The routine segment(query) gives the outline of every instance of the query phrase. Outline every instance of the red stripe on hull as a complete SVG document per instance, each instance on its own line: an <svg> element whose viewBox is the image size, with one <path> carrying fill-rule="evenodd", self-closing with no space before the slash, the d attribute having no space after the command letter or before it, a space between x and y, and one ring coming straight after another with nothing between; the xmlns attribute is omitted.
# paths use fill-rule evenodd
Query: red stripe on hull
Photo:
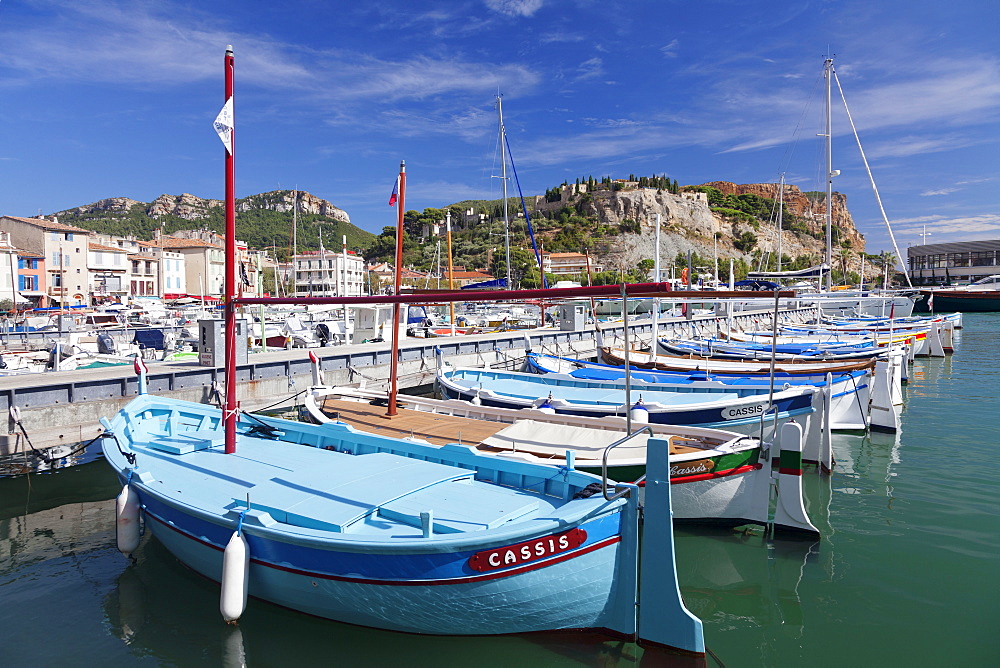
<svg viewBox="0 0 1000 668"><path fill-rule="evenodd" d="M502 571L497 571L482 575L444 579L427 580L397 581L343 576L313 572L278 565L250 558L252 564L299 575L321 579L372 585L405 586L433 586L477 582L497 579L538 569L574 558L620 542L622 536L612 536L579 549L561 554L549 559ZM193 541L221 552L222 548L192 535L176 527L153 515L146 512L146 516Z"/></svg>
<svg viewBox="0 0 1000 668"><path fill-rule="evenodd" d="M691 482L695 482L725 477L733 475L738 475L760 469L764 466L760 463L750 465L746 465L720 472L700 474L679 478L671 478L671 484L681 484ZM642 480L635 483L640 487L644 487L646 481Z"/></svg>

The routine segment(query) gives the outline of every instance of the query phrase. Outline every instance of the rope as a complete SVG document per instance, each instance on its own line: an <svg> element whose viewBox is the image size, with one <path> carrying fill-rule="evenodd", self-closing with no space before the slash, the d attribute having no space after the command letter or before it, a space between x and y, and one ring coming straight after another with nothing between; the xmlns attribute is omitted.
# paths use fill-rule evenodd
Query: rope
<svg viewBox="0 0 1000 668"><path fill-rule="evenodd" d="M121 455L129 462L130 466L135 466L136 460L136 454L132 452L125 452L117 436L114 432L104 432L97 437L110 437L114 438L117 447Z"/></svg>
<svg viewBox="0 0 1000 668"><path fill-rule="evenodd" d="M571 469L567 466L558 466L556 473L551 476L544 481L546 482L553 479L561 474L565 475L571 472Z"/></svg>
<svg viewBox="0 0 1000 668"><path fill-rule="evenodd" d="M50 457L39 450L33 445L20 417L16 407L12 406L11 415L14 420L15 424L20 430L33 455L39 458L47 464L72 456L84 450L100 438L104 437L106 434L102 433L88 441L79 445L68 453L55 457ZM129 463L134 465L134 454L132 454L132 459Z"/></svg>
<svg viewBox="0 0 1000 668"><path fill-rule="evenodd" d="M212 384L211 396L214 397L217 404L220 409L222 408L225 402L225 396L217 380L214 380Z"/></svg>
<svg viewBox="0 0 1000 668"><path fill-rule="evenodd" d="M242 529L245 516L247 511L245 510L240 513L236 527L236 531L237 535L242 535Z"/></svg>
<svg viewBox="0 0 1000 668"><path fill-rule="evenodd" d="M375 382L387 382L383 379L380 379L369 376L362 372L352 365L348 365L348 369L352 376L353 381L353 375L357 375L367 380Z"/></svg>
<svg viewBox="0 0 1000 668"><path fill-rule="evenodd" d="M302 390L279 401L275 403L268 406L262 408L256 409L256 412L266 411L279 405L295 398L305 393L307 390ZM244 412L244 414L250 416L249 413Z"/></svg>

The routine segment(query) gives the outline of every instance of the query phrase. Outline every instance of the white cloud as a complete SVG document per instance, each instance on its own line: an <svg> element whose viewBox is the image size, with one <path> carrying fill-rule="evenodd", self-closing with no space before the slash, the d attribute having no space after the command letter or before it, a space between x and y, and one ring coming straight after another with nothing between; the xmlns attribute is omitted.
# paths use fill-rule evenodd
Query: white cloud
<svg viewBox="0 0 1000 668"><path fill-rule="evenodd" d="M661 53L666 57L670 58L674 58L678 56L679 40L675 38L670 42L666 45L660 48Z"/></svg>
<svg viewBox="0 0 1000 668"><path fill-rule="evenodd" d="M981 238L988 234L996 235L1000 230L1000 214L989 213L985 214L951 217L937 215L925 216L901 220L893 221L893 227L897 234L918 236L925 231L932 233L936 240L942 241L946 237L950 240L959 240L954 237L961 236L973 238Z"/></svg>
<svg viewBox="0 0 1000 668"><path fill-rule="evenodd" d="M599 77L604 74L603 60L598 57L593 57L580 64L577 71L578 71L577 81Z"/></svg>
<svg viewBox="0 0 1000 668"><path fill-rule="evenodd" d="M943 188L941 189L931 190L925 191L920 193L920 196L934 196L945 195L962 190L959 188Z"/></svg>
<svg viewBox="0 0 1000 668"><path fill-rule="evenodd" d="M542 5L544 0L485 0L486 6L492 10L510 16L516 16L531 17Z"/></svg>

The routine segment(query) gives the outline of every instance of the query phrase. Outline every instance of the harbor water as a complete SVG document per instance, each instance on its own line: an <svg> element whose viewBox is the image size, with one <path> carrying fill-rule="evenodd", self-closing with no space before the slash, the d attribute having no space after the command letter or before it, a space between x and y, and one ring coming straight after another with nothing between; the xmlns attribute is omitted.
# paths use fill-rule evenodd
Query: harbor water
<svg viewBox="0 0 1000 668"><path fill-rule="evenodd" d="M709 666L891 666L1000 665L1000 469L992 457L1000 454L1000 313L971 313L956 338L956 355L916 361L907 387L900 435L834 435L835 471L827 477L808 469L804 477L808 510L823 536L817 543L771 540L760 531L678 528L678 566L686 605L704 621ZM251 666L334 665L554 665L659 665L667 660L628 643L581 635L474 638L412 636L334 623L252 600L238 626L226 626L219 613L218 586L181 566L156 540L146 536L133 564L116 552L114 536L114 498L119 490L109 467L99 458L83 465L0 478L0 623L5 639L0 666L246 665Z"/></svg>

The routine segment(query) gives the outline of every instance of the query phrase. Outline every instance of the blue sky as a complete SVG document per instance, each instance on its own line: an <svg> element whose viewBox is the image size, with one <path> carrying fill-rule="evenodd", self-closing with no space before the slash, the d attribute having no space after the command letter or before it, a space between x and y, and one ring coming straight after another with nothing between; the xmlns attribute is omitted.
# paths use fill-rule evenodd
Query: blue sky
<svg viewBox="0 0 1000 668"><path fill-rule="evenodd" d="M0 0L0 214L48 213L117 195L148 202L163 193L223 197L223 148L211 125L223 102L223 53L229 43L236 52L237 196L297 186L346 209L355 224L374 232L395 222L387 201L401 158L408 163L407 209L421 209L467 199L499 197L495 94L501 90L509 140L522 187L527 195L579 177L665 174L685 185L709 181L774 182L780 173L804 190L823 190L822 67L826 53L835 53L835 66L900 248L926 242L1000 238L1000 49L1000 9L995 1L857 0L782 2L636 0L628 3L591 0L415 0L347 3L316 0L214 2L75 0ZM841 104L834 105L834 188L844 194L872 254L891 247Z"/></svg>

